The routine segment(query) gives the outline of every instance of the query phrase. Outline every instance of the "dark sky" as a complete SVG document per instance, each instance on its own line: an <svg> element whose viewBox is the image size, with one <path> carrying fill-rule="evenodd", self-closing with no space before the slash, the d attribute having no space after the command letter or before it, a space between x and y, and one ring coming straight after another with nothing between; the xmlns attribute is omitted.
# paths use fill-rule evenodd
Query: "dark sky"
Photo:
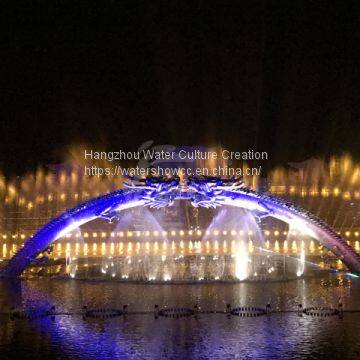
<svg viewBox="0 0 360 360"><path fill-rule="evenodd" d="M360 5L358 1L323 2L319 1L134 1L44 1L2 3L0 37L0 110L1 120L0 166L7 174L23 172L35 168L38 163L46 164L61 161L60 155L68 144L81 141L105 145L108 150L135 150L144 141L152 139L159 144L195 145L220 144L233 150L255 149L269 152L272 165L303 160L310 156L336 154L346 151L360 158L360 100L359 96L360 68Z"/></svg>

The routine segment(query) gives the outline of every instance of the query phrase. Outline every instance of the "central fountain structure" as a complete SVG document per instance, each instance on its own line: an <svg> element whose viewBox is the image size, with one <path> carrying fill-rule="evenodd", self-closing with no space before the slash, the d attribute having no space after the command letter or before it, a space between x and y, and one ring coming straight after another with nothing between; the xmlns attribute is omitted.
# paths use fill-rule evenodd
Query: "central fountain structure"
<svg viewBox="0 0 360 360"><path fill-rule="evenodd" d="M281 198L248 189L240 180L203 177L191 177L181 181L177 178L153 178L135 179L126 184L125 188L106 194L83 203L53 219L28 240L23 247L11 258L0 275L8 277L19 277L29 264L42 262L47 259L43 254L51 250L50 245L54 242L88 222L100 218L105 219L110 223L122 220L124 210L140 206L145 206L156 209L172 206L177 201L189 201L193 207L214 208L222 206L243 209L243 216L238 218L239 223L246 215L256 231L256 223L268 217L272 217L287 223L291 228L300 230L303 234L316 240L339 258L352 272L360 274L360 257L350 245L327 224L307 211ZM220 280L225 278L239 281L259 276L259 269L267 269L268 274L277 271L276 260L262 245L261 234L257 243L251 243L252 252L248 244L238 237L234 242L222 244L223 252L219 251L217 242L213 243L213 248L218 250L210 254L203 251L207 244L206 237L201 241L188 242L189 253L169 254L175 245L164 242L161 253L155 249L150 257L146 252L140 257L140 249L136 249L136 255L130 256L110 257L102 263L102 273L114 277L119 276L123 279L128 279L134 273L143 274L137 279L151 281L170 281L181 278L187 281ZM294 273L300 277L305 271L305 252L302 252L300 257L294 264ZM68 258L67 265L71 267L72 259ZM225 213L217 215L227 218ZM70 275L75 273L71 270Z"/></svg>

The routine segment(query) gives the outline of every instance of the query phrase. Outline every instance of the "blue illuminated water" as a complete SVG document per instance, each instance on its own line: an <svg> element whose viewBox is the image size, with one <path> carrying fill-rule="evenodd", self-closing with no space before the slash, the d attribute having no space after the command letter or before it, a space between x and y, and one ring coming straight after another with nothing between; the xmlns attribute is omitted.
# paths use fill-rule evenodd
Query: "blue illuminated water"
<svg viewBox="0 0 360 360"><path fill-rule="evenodd" d="M122 308L122 304L129 304L129 311L143 311L148 313L103 320L93 319L83 319L81 315L58 315L53 321L49 318L33 320L10 320L7 315L0 315L0 359L9 359L194 359L360 359L360 312L345 312L343 317L314 318L306 316L300 316L295 312L279 312L255 318L228 317L224 314L205 314L195 318L172 319L166 318L155 319L152 313L154 304L161 306L182 306L193 307L196 302L204 310L224 310L227 303L237 306L243 305L264 306L269 300L274 311L296 310L298 303L308 306L336 306L340 296L345 310L360 310L360 279L329 275L328 277L275 283L208 284L198 285L151 285L123 284L115 282L98 282L46 280L24 281L18 286L11 286L0 282L0 304L2 312L6 312L11 305L27 308L32 307L45 308L54 304L59 312L78 313L85 303L90 307L111 307Z"/></svg>

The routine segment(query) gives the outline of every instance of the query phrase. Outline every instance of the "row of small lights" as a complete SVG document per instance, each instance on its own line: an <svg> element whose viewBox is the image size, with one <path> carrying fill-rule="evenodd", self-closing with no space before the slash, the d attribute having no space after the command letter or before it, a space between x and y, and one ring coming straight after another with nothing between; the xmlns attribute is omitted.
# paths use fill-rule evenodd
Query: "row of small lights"
<svg viewBox="0 0 360 360"><path fill-rule="evenodd" d="M165 236L169 235L172 236L176 236L177 234L181 236L189 235L191 236L195 235L200 236L204 234L201 230L187 230L189 231L181 230L178 231L172 230L170 231L153 231L152 233L149 231L143 231L113 232L109 233L105 232L97 233L99 232L94 232L91 234L93 238L100 237L104 238L108 236L115 237L115 236L122 237L145 236L147 237L152 235L156 237L161 236L159 235ZM243 230L238 231L234 230L228 231L225 230L221 231L217 230L211 231L208 230L204 232L205 235L210 235L212 234L216 236L221 235L244 235L245 233ZM360 233L359 231L351 232L347 231L343 234L347 237L350 237L352 233L355 237L359 237ZM1 238L6 239L9 237L16 239L18 236L18 234L9 235L4 233ZM66 238L70 238L74 235L77 239L82 236L80 233L74 234L69 233L65 235ZM278 236L282 233L277 230L273 231L273 235ZM268 230L265 230L264 233L266 236L270 236L272 232ZM83 235L84 238L88 238L90 235L87 231ZM295 236L302 233L294 231L290 233ZM25 239L27 235L23 234L19 234L21 239ZM254 235L254 232L251 230L247 232L248 235ZM288 231L283 231L282 234L284 235L288 235ZM339 236L342 232L338 232ZM30 237L34 235L31 234Z"/></svg>
<svg viewBox="0 0 360 360"><path fill-rule="evenodd" d="M24 246L24 244L21 244L21 245L13 243L12 247ZM270 246L270 243L267 239L265 243L266 247ZM66 244L67 248L71 246L71 242L67 242ZM57 242L57 247L61 247L62 242ZM289 242L293 244L295 243L299 243L295 240L293 240ZM284 240L283 245L288 244L288 240ZM195 240L194 243L201 243L201 240ZM181 240L179 245L184 244L184 240ZM218 244L218 240L214 240L214 244ZM227 240L223 240L223 244L227 244ZM274 245L279 244L278 240L276 240ZM253 244L252 240L249 240L249 244ZM101 244L104 246L108 243L104 242ZM8 245L5 243L1 246L5 247ZM75 244L77 247L80 243L76 242ZM190 240L187 242L192 243L194 241ZM155 240L154 245L158 244L157 240L156 242ZM94 246L99 243L95 242L93 244ZM303 240L301 242L302 245L305 244ZM148 244L153 243L147 241L146 244ZM164 239L163 243L165 244L167 243ZM174 239L171 244L175 244ZM310 244L313 244L313 240L311 240ZM359 244L359 240L354 243ZM114 244L116 243L112 242L109 244ZM128 244L132 244L132 242L128 242ZM209 240L207 240L206 243L209 243ZM140 245L140 242L135 243ZM232 240L233 244L235 240ZM350 244L349 240L347 244ZM118 243L122 245L122 242ZM320 248L323 245L319 245Z"/></svg>
<svg viewBox="0 0 360 360"><path fill-rule="evenodd" d="M123 250L131 254L134 249L137 255L144 245L147 251L151 251L152 244L153 244L155 253L160 250L161 243L160 245L156 240L154 243L147 242L143 243L137 242L136 244L129 242L128 244L121 242L108 244L104 242L100 244L96 243L84 243L83 250L84 255L87 256L90 254L97 255L100 248L103 256L108 252L109 246L111 255L115 255L115 247L118 247L119 254L123 254ZM285 253L291 252L297 254L300 248L302 252L305 248L305 244L302 240L300 244L294 240L290 244L285 240L281 248L276 240L274 247L275 252L279 253L282 248ZM180 249L183 250L188 246L190 252L200 250L201 252L202 245L201 241L190 241L187 246L181 239L180 244ZM317 248L322 255L323 251L323 246L316 246L312 240L309 245L309 250L311 254L315 253ZM235 240L232 240L229 245L225 239L222 244L223 251L228 251L230 246L232 252L235 245ZM55 258L56 261L63 253L62 248L62 243L56 243ZM71 254L72 248L71 243L66 243L65 252L66 250L66 256L72 256ZM12 244L12 248L9 252L10 258L18 249L18 244ZM6 258L8 253L8 249L5 243L2 247L2 257ZM253 253L255 247L250 239L248 246L249 253ZM80 250L80 243L75 243L75 254L79 256ZM221 246L217 240L213 244L215 251L218 251ZM168 244L165 240L162 244L162 251L168 249ZM355 248L358 253L360 249L359 241L355 241ZM176 250L176 245L174 241L172 241L171 246L172 251ZM268 239L265 244L265 248L270 250L270 244ZM207 252L209 251L210 244L209 240L205 243ZM72 257L72 260L76 260L76 257ZM133 247L135 244L135 250Z"/></svg>
<svg viewBox="0 0 360 360"><path fill-rule="evenodd" d="M308 190L301 188L298 192L295 186L291 186L287 188L283 185L278 186L273 186L270 188L270 192L276 194L282 194L287 193L294 194L298 193L305 197L306 195L313 196L318 196L319 194L324 197L328 197L332 195L336 197L342 194L344 199L351 199L353 194L349 191L342 191L336 187L331 190L327 188ZM51 203L57 196L59 200L64 201L71 198L76 201L77 200L86 198L90 196L96 196L100 194L98 193L90 194L86 192L82 193L83 194L76 193L72 195L69 195L65 193L57 194L49 194L46 196L38 196L35 200L36 203L43 204L46 200ZM29 201L26 205L26 199L22 197L19 200L19 206L26 206L30 211L34 206L34 201ZM353 195L355 199L360 199L360 191L354 191ZM10 202L12 198L8 197L5 200L6 204Z"/></svg>
<svg viewBox="0 0 360 360"><path fill-rule="evenodd" d="M344 199L351 199L352 195L350 191L342 191L338 188L336 187L332 189L333 190L327 188L323 188L319 191L318 189L308 190L301 188L301 189L297 191L296 187L292 186L291 186L287 188L283 185L279 185L277 186L273 186L270 188L270 192L276 194L283 194L287 193L294 194L298 193L303 196L309 195L310 196L318 196L319 194L324 197L328 197L332 195L336 197L342 194ZM353 192L354 198L359 199L360 197L360 193L359 191L355 191Z"/></svg>
<svg viewBox="0 0 360 360"><path fill-rule="evenodd" d="M135 244L138 251L144 244L148 251L152 243L157 250L160 244L156 241L153 243L149 242L143 243L139 242L135 243L137 244L129 242L126 246L126 243L121 242L117 243L111 242L110 244L103 242L99 244L95 242L91 244L87 243L84 243L84 251L88 251L89 246L92 246L94 252L99 248L101 244L101 249L104 250L110 245L110 247L114 252L116 244L118 246L121 251L125 245L130 252ZM201 241L190 241L188 246L196 249L202 246ZM294 240L291 245L293 248L301 245L301 248L304 248L305 244L303 241L299 244ZM59 241L56 245L56 251L61 252L62 247L62 243ZM65 245L66 251L70 251L72 245L69 241ZM215 249L222 245L215 239L214 245ZM225 239L222 243L224 249L228 247L228 243ZM12 244L12 249L14 252L18 248L18 244ZM182 250L185 246L185 242L181 240L180 243L180 247ZM235 245L235 240L232 240L229 245L232 249ZM167 248L168 244L165 240L162 244L162 248ZM249 248L253 249L253 242L250 240L248 244ZM75 247L78 252L80 247L80 243L75 243ZM265 246L267 248L271 247L269 241L266 241ZM3 252L8 250L6 244L3 244ZM289 248L286 240L283 245L285 249ZM172 241L171 246L174 250L176 245L174 241ZM208 240L206 243L206 247L210 247L210 243ZM279 247L278 241L275 242L275 247ZM310 246L314 247L313 241L311 241ZM322 248L321 246L318 248Z"/></svg>
<svg viewBox="0 0 360 360"><path fill-rule="evenodd" d="M51 202L55 200L57 198L62 201L66 201L67 199L72 198L76 201L77 200L87 198L91 196L91 194L87 193L81 193L83 194L76 193L71 196L64 193L60 193L62 194L49 194L45 197L46 196L40 196L35 199L35 201L31 201L27 202L25 198L21 197L18 202L18 205L22 206L26 206L30 211L34 207L34 203L42 204L46 202L46 201ZM13 201L15 199L11 197L6 197L5 199L5 203L7 204ZM94 193L93 196L97 196L101 194L99 193Z"/></svg>

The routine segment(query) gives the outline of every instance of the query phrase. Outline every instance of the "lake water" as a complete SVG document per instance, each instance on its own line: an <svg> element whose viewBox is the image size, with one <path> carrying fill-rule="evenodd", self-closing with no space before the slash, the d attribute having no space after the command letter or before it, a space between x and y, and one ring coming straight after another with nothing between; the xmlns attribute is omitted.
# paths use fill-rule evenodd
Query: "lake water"
<svg viewBox="0 0 360 360"><path fill-rule="evenodd" d="M360 359L360 279L337 275L329 275L324 277L301 279L287 282L185 285L153 285L112 282L99 282L42 279L11 284L0 282L0 303L2 315L0 315L0 359L7 359L162 359ZM198 318L192 317L177 319L160 317L156 320L153 313L155 303L161 308L167 306L188 307L192 309L196 303L205 311L224 311L228 302L233 306L254 306L265 307L270 301L273 314L251 318L238 317L222 313L200 314ZM24 309L47 309L53 304L59 314L53 320L49 317L29 320L22 319L10 320L7 314L11 306ZM80 313L85 304L90 308L122 308L123 304L128 304L129 315L108 319L84 319ZM342 318L338 316L321 317L301 316L296 312L299 302L305 307L316 306L337 307L340 297L345 311Z"/></svg>

